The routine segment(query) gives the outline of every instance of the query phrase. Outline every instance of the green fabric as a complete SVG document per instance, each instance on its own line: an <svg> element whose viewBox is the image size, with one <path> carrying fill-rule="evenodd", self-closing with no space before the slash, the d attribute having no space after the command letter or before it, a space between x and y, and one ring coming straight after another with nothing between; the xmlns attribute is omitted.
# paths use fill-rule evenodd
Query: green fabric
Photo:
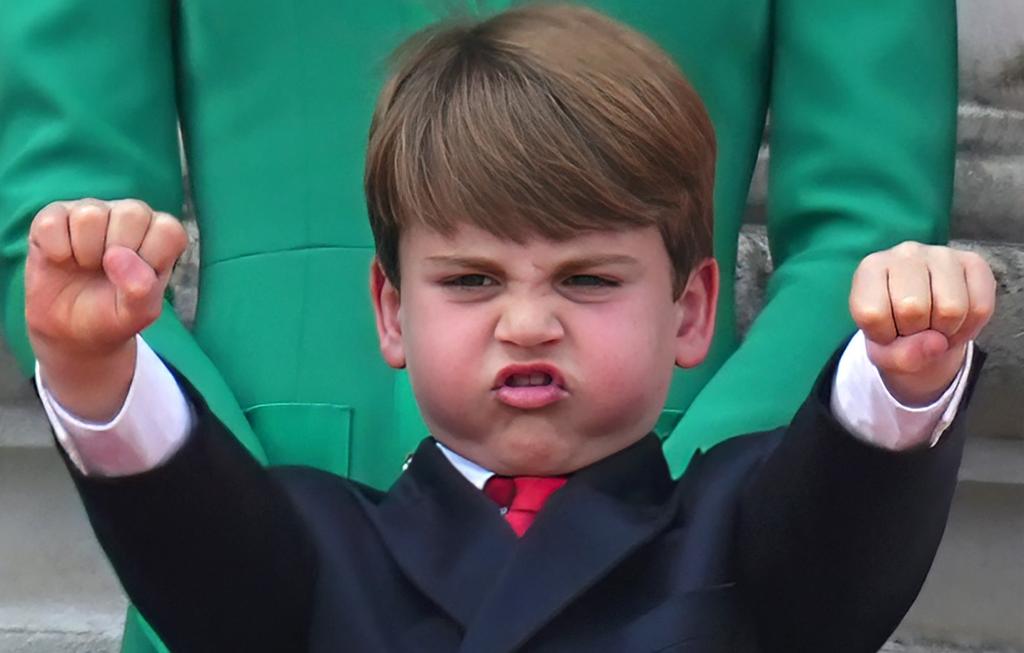
<svg viewBox="0 0 1024 653"><path fill-rule="evenodd" d="M32 368L23 320L22 274L28 225L38 208L55 199L138 197L163 210L179 214L182 198L175 118L180 118L202 243L199 303L194 330L187 332L169 310L144 336L193 383L228 427L262 460L324 466L375 486L387 487L424 432L406 376L387 369L378 353L366 279L373 248L360 185L369 116L390 49L452 2L394 0L366 3L309 0L303 3L35 0L0 6L0 282L4 335L26 375ZM716 339L707 363L678 374L660 428L673 471L681 473L694 451L736 434L788 422L827 356L852 327L845 308L850 274L863 254L908 238L936 242L946 239L955 139L955 3L926 0L850 2L846 0L598 0L592 4L646 31L679 60L710 109L719 139L715 248L724 274ZM772 110L769 230L775 264L767 305L741 345L735 328L734 281L737 237L768 106ZM130 612L124 648L132 653L159 650L149 629Z"/></svg>

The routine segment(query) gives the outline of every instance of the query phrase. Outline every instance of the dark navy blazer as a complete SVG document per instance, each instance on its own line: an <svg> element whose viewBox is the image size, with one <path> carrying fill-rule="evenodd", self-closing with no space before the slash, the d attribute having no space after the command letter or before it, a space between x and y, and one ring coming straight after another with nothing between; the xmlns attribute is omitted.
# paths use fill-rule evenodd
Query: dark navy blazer
<svg viewBox="0 0 1024 653"><path fill-rule="evenodd" d="M577 473L551 498L525 536L518 540L494 506L449 463L430 439L423 441L407 470L386 494L309 467L262 469L206 409L199 395L182 383L198 410L197 423L183 449L151 473L116 479L84 478L69 464L95 531L130 597L173 651L540 652L754 652L864 653L879 649L915 599L931 564L945 525L965 437L963 410L935 447L896 454L865 445L846 432L830 414L829 395L836 355L789 428L734 438L696 456L681 479L673 480L654 435ZM978 351L967 397L984 357Z"/></svg>

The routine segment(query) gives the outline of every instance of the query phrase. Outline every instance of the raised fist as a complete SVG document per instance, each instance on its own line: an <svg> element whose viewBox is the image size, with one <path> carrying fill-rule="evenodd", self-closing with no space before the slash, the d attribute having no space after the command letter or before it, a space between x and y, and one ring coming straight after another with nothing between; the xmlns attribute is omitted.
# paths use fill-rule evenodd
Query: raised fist
<svg viewBox="0 0 1024 653"><path fill-rule="evenodd" d="M99 357L120 348L160 315L165 290L175 262L187 246L187 235L178 220L168 214L155 211L139 200L99 201L92 198L77 201L55 202L42 209L35 217L30 228L25 283L26 299L25 310L30 339L41 361L41 351L67 356Z"/></svg>
<svg viewBox="0 0 1024 653"><path fill-rule="evenodd" d="M926 403L936 398L952 381L962 365L966 343L975 338L990 319L994 311L996 284L990 267L980 255L943 246L930 246L912 242L905 242L890 249L872 254L862 261L854 276L850 298L850 311L858 326L866 334L869 359L879 370L890 391L905 403Z"/></svg>

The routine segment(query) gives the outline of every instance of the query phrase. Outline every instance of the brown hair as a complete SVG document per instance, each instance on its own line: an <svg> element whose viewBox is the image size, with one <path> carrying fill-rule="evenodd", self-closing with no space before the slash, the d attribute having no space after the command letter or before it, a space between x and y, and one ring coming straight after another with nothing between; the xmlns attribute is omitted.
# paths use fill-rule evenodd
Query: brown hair
<svg viewBox="0 0 1024 653"><path fill-rule="evenodd" d="M491 233L520 242L535 235L563 241L588 230L615 230L657 225L675 270L675 292L679 293L696 262L712 254L712 195L716 138L702 102L666 53L644 36L592 10L568 5L532 5L509 10L482 21L444 23L421 31L406 42L395 55L393 73L379 97L370 131L365 177L369 217L382 269L395 286L399 285L398 244L403 229L416 223L449 236L462 223L471 223Z"/></svg>

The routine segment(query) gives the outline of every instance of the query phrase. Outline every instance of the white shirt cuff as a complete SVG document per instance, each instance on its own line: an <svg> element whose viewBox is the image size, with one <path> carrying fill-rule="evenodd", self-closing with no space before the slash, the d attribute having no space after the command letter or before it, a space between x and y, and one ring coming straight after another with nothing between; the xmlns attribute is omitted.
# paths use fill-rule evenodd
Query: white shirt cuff
<svg viewBox="0 0 1024 653"><path fill-rule="evenodd" d="M112 421L102 424L85 421L67 412L48 392L37 361L35 372L37 388L47 417L61 446L79 471L88 476L115 477L136 474L154 469L171 457L184 443L191 429L193 420L191 407L170 371L141 337L137 335L137 351L135 372L124 404Z"/></svg>
<svg viewBox="0 0 1024 653"><path fill-rule="evenodd" d="M964 364L955 379L937 400L926 406L908 406L898 401L887 389L877 369L868 358L864 333L860 331L851 339L839 362L833 385L831 408L836 419L856 437L873 445L895 451L907 450L923 445L934 446L955 418L965 390L973 358L974 342L968 344Z"/></svg>

